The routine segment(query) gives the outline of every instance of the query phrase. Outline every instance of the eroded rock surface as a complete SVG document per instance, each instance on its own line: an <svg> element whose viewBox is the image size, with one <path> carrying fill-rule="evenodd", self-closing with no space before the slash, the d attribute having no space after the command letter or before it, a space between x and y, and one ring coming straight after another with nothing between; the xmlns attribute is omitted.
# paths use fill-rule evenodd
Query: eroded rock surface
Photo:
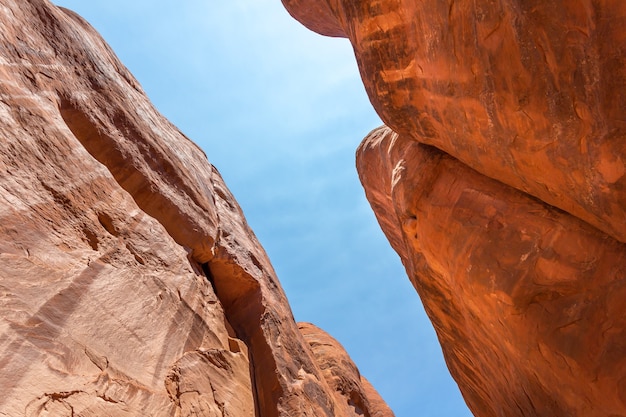
<svg viewBox="0 0 626 417"><path fill-rule="evenodd" d="M586 221L622 242L626 242L626 114L624 93L626 89L626 54L623 47L625 41L626 3L615 0L558 0L549 2L537 0L458 0L454 1L432 0L282 0L290 13L308 27L323 34L348 37L353 46L365 87L376 110L386 124L395 131L421 142L436 146L479 172L533 195ZM311 8L318 8L320 13L310 13Z"/></svg>
<svg viewBox="0 0 626 417"><path fill-rule="evenodd" d="M357 166L369 200L388 239L399 254L437 332L449 368L475 416L626 416L626 303L626 246L580 220L473 170L441 151L397 134L384 127L371 133L359 148Z"/></svg>
<svg viewBox="0 0 626 417"><path fill-rule="evenodd" d="M626 2L607 0L570 1L436 0L282 0L289 12L306 26L324 35L347 37L351 41L369 98L387 126L370 133L357 152L357 167L368 198L389 241L399 255L437 331L449 367L473 413L478 416L626 416L626 325L624 308L626 297L626 58Z"/></svg>
<svg viewBox="0 0 626 417"><path fill-rule="evenodd" d="M336 416L345 415L312 352L293 319L290 308L266 254L247 225L240 208L202 151L155 110L138 84L95 31L77 15L43 0L5 0L0 3L0 250L0 415L13 416Z"/></svg>

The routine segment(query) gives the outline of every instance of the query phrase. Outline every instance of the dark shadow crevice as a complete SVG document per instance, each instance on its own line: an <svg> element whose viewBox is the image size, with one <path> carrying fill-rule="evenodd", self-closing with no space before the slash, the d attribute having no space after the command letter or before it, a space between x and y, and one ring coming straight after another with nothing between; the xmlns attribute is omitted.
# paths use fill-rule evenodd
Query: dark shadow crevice
<svg viewBox="0 0 626 417"><path fill-rule="evenodd" d="M215 231L219 236L216 243L214 236L199 229L197 221L178 206L182 202L168 197L167 191L161 187L176 189L188 203L193 204L199 198L185 183L187 179L177 176L175 167L162 152L142 138L127 115L118 112L113 119L113 124L123 130L114 134L107 130L103 123L73 100L61 97L59 111L67 126L89 154L106 167L120 187L130 194L140 209L160 223L177 243L192 250L190 261L196 265L196 272L203 273L212 286L224 310L226 327L233 336L245 343L248 351L256 417L278 417L280 404L284 395L273 350L267 338L272 334L270 314L264 306L260 283L243 267L227 248L221 247L220 236L225 242L230 233L226 230ZM245 222L239 208L227 191L214 187L212 191L215 195L205 197L224 204L224 209L233 214L238 221ZM119 233L106 214L100 213L98 220L106 231L115 236ZM250 264L260 270L264 270L259 260L251 253ZM201 203L200 208L207 209Z"/></svg>
<svg viewBox="0 0 626 417"><path fill-rule="evenodd" d="M233 259L219 253L212 261L203 265L207 278L214 286L215 292L223 307L227 320L235 331L236 337L244 342L248 348L252 388L255 405L255 416L260 417L279 417L278 405L283 395L283 391L278 378L277 365L271 348L264 333L264 319L267 313L263 305L260 284Z"/></svg>

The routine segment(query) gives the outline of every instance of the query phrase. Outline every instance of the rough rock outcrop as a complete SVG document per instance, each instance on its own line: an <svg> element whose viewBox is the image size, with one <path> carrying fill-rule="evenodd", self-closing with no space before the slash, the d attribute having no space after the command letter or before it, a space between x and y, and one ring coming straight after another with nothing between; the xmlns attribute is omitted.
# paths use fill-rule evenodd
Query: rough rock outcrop
<svg viewBox="0 0 626 417"><path fill-rule="evenodd" d="M611 416L626 416L626 256L626 60L625 41L626 3L608 0L565 1L442 0L282 0L289 12L306 26L323 34L350 38L369 98L387 126L372 132L357 151L357 167L368 198L389 241L400 256L438 334L449 367L473 413L478 416Z"/></svg>
<svg viewBox="0 0 626 417"><path fill-rule="evenodd" d="M438 334L448 366L475 416L626 416L626 246L576 218L473 170L441 151L397 134L384 127L371 133L359 148L357 166L369 200L388 239L399 254Z"/></svg>
<svg viewBox="0 0 626 417"><path fill-rule="evenodd" d="M132 75L122 65L92 27L75 14L43 0L3 0L0 9L0 249L0 416L31 416L351 416L328 383L312 351L294 321L286 299L267 256L248 227L238 205L202 151L155 110Z"/></svg>
<svg viewBox="0 0 626 417"><path fill-rule="evenodd" d="M395 131L439 148L480 172L541 199L586 221L622 242L626 242L626 112L624 93L626 89L626 54L623 47L625 41L626 3L616 0L513 0L427 0L282 0L289 12L306 26L323 34L348 37L352 43L366 89L376 110L386 124Z"/></svg>

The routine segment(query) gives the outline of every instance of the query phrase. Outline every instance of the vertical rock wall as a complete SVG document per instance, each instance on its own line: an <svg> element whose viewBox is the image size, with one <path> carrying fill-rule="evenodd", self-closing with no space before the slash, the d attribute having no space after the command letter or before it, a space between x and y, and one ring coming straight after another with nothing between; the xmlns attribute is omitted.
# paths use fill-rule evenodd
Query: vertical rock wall
<svg viewBox="0 0 626 417"><path fill-rule="evenodd" d="M626 246L578 219L473 170L439 150L402 137L385 127L372 132L359 148L357 165L368 198L385 233L400 256L436 330L449 368L474 415L481 416L617 416L625 413L626 329Z"/></svg>
<svg viewBox="0 0 626 417"><path fill-rule="evenodd" d="M489 0L282 0L289 12L306 26L324 35L347 37L351 41L369 99L387 126L370 133L357 152L357 168L368 199L393 248L397 251L435 327L449 367L473 413L478 416L612 416L626 415L626 328L624 304L626 297L626 52L626 3L608 0L555 1Z"/></svg>
<svg viewBox="0 0 626 417"><path fill-rule="evenodd" d="M0 3L0 383L0 415L13 416L353 416L343 405L351 400L336 395L326 381L312 351L294 321L285 296L270 263L216 169L209 164L204 153L156 111L132 76L98 35L82 18L45 0L7 0Z"/></svg>

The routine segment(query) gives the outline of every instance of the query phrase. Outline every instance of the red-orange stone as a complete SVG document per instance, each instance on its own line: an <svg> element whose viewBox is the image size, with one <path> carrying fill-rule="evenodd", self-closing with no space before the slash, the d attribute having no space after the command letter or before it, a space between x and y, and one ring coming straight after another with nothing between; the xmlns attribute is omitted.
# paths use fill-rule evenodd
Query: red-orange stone
<svg viewBox="0 0 626 417"><path fill-rule="evenodd" d="M265 253L246 222L240 207L202 151L154 109L139 85L93 28L78 16L45 0L3 0L0 5L0 393L0 416L180 416L351 417L330 388L310 346L299 331L282 288Z"/></svg>
<svg viewBox="0 0 626 417"><path fill-rule="evenodd" d="M589 223L622 242L626 242L626 45L626 2L615 0L455 0L282 0L288 10L307 26L324 34L327 27L340 27L352 43L365 87L376 110L386 124L395 131L422 143L433 145L485 175L524 191ZM313 18L302 11L320 4L332 9Z"/></svg>
<svg viewBox="0 0 626 417"><path fill-rule="evenodd" d="M383 230L400 256L436 330L449 368L473 413L479 417L576 416L596 417L626 415L626 246L575 217L477 172L435 148L417 143L384 127L370 133L357 152L357 167L368 198Z"/></svg>

